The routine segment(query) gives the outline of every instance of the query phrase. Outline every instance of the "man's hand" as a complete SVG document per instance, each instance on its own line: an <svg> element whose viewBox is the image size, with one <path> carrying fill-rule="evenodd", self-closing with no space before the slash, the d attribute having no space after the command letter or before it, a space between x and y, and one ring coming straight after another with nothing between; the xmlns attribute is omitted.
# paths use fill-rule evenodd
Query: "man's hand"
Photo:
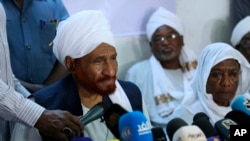
<svg viewBox="0 0 250 141"><path fill-rule="evenodd" d="M66 111L56 110L45 110L42 114L41 116L36 123L35 126L38 130L44 134L55 138L60 140L61 141L68 141L69 139L63 131L64 127L69 128L72 130L72 135L70 135L71 138L75 137L79 137L83 130L83 126L80 121L80 117L74 116L70 113Z"/></svg>

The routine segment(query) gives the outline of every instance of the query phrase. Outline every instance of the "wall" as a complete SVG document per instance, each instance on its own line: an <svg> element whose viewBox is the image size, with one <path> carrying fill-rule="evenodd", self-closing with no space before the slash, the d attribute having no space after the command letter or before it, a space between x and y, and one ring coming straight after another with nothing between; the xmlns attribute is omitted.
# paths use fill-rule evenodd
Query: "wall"
<svg viewBox="0 0 250 141"><path fill-rule="evenodd" d="M197 54L199 54L202 48L209 43L214 42L220 41L229 42L231 31L232 26L231 28L230 8L230 0L177 0L176 2L177 15L179 15L182 19L184 23L186 31L185 37L186 41L186 44L188 44L188 46L192 47Z"/></svg>

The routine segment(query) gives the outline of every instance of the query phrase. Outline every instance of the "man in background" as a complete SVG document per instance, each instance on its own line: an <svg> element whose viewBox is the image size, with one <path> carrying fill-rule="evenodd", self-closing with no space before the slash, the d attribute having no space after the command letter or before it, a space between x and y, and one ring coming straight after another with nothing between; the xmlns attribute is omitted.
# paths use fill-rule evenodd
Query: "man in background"
<svg viewBox="0 0 250 141"><path fill-rule="evenodd" d="M184 31L183 26L181 20L177 16L166 9L162 7L160 7L152 14L147 23L146 28L147 39L148 39L151 49L152 53L153 53L149 59L139 62L133 65L128 71L124 79L133 82L138 85L141 91L147 107L150 117L153 126L157 126L165 129L171 115L174 111L176 106L180 104L189 88L197 63L196 58L192 52L185 46L183 37Z"/></svg>
<svg viewBox="0 0 250 141"><path fill-rule="evenodd" d="M53 82L58 79L67 74L66 70L57 62L55 56L53 55L52 48L53 43L52 42L56 34L56 30L58 22L67 18L69 15L61 0L48 0L44 1L36 0L0 0L5 9L7 18L7 34L9 46L10 53L11 63L12 68L15 75L24 86L31 92L33 92Z"/></svg>
<svg viewBox="0 0 250 141"><path fill-rule="evenodd" d="M250 61L250 25L249 27L250 21L250 16L246 16L246 17L239 21L234 28L232 32L231 39L231 44L245 56L249 63Z"/></svg>
<svg viewBox="0 0 250 141"><path fill-rule="evenodd" d="M63 141L67 141L68 140L67 136L63 133L63 128L66 127L72 128L73 134L74 136L78 136L83 129L78 117L73 116L68 112L57 110L47 110L27 98L31 96L31 95L20 83L15 77L12 72L10 63L9 50L7 39L6 30L6 17L4 9L0 2L0 141L10 141L12 134L12 127L10 126L8 121L16 122L21 123L30 127L35 127L41 132L49 136L52 136ZM22 141L19 137L18 141Z"/></svg>
<svg viewBox="0 0 250 141"><path fill-rule="evenodd" d="M242 53L242 54L248 61L250 64L250 25L249 27L250 21L250 16L246 16L246 17L239 21L234 28L232 32L231 38L231 42L232 46L236 48L236 49ZM250 87L247 93L250 94Z"/></svg>

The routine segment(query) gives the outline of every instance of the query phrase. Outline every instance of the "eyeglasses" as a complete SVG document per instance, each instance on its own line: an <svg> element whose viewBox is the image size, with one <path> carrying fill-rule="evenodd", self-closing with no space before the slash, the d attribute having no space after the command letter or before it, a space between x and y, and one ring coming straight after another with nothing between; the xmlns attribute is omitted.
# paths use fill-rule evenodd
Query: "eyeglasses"
<svg viewBox="0 0 250 141"><path fill-rule="evenodd" d="M153 43L154 42L158 44L164 43L166 41L172 41L179 37L180 36L176 33L171 33L165 36L157 36L153 39Z"/></svg>
<svg viewBox="0 0 250 141"><path fill-rule="evenodd" d="M244 48L250 49L250 40L248 39L244 39L240 42L240 46L242 46Z"/></svg>

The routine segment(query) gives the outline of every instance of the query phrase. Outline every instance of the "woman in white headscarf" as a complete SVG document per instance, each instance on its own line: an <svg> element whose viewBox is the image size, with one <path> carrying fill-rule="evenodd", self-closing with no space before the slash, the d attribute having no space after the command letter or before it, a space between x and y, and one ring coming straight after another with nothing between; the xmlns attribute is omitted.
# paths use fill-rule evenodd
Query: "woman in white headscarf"
<svg viewBox="0 0 250 141"><path fill-rule="evenodd" d="M235 49L231 46L225 43L212 43L204 48L198 60L197 71L193 79L192 87L192 91L185 97L180 107L177 108L174 114L175 117L185 118L185 119L190 125L193 121L194 115L200 112L204 112L210 119L213 124L219 120L224 118L225 115L232 110L230 106L230 103L235 96L242 94L246 92L250 85L250 81L247 77L250 72L250 65L241 53Z"/></svg>

